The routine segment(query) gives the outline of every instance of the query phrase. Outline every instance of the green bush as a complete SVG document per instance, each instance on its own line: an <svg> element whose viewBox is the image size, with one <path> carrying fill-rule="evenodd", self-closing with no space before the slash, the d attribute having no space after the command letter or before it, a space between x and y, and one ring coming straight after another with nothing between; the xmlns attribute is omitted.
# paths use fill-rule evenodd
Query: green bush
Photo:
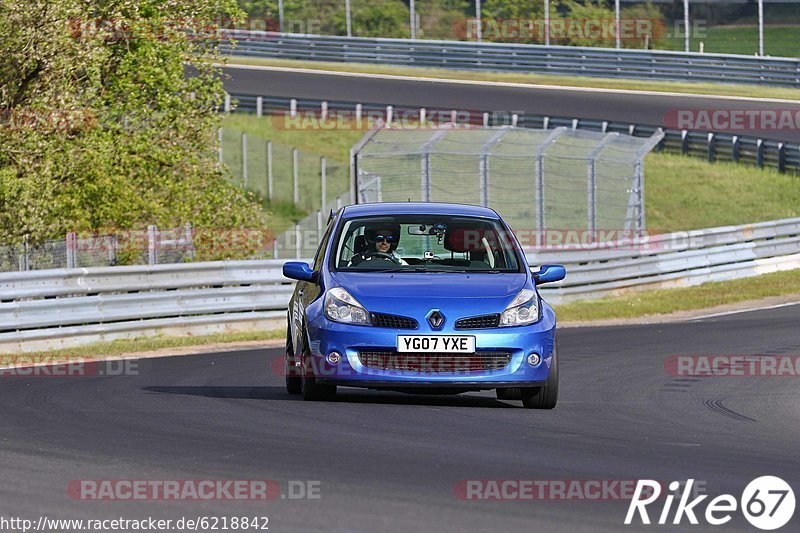
<svg viewBox="0 0 800 533"><path fill-rule="evenodd" d="M65 232L98 233L116 229L140 229L149 224L172 228L191 221L195 226L212 228L261 227L267 219L254 198L228 182L224 169L217 165L213 134L220 123L217 107L222 98L222 82L211 62L217 60L216 43L182 31L186 24L207 27L222 18L239 15L235 0L199 0L186 5L170 0L126 0L115 2L72 0L0 0L0 109L3 121L0 131L0 243L20 243L26 234L31 243L64 237ZM185 76L187 66L194 70L194 76Z"/></svg>

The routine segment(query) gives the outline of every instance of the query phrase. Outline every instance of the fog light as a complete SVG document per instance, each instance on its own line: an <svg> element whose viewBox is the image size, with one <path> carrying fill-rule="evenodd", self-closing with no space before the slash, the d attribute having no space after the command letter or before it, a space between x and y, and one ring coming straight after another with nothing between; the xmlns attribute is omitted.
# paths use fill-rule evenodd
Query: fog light
<svg viewBox="0 0 800 533"><path fill-rule="evenodd" d="M334 351L332 352L331 352L327 355L326 360L329 364L333 365L337 365L341 360L342 356L338 352Z"/></svg>
<svg viewBox="0 0 800 533"><path fill-rule="evenodd" d="M529 355L527 359L528 363L532 366L536 366L540 364L541 360L541 358L539 354L534 352Z"/></svg>

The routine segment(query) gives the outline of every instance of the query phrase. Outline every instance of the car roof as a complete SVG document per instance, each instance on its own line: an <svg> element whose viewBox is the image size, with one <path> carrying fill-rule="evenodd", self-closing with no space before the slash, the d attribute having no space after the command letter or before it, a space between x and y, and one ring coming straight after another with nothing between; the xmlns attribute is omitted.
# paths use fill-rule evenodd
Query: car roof
<svg viewBox="0 0 800 533"><path fill-rule="evenodd" d="M343 211L343 217L348 218L364 216L383 215L424 214L441 215L471 216L495 219L500 219L499 215L492 209L473 205L429 202L388 202L384 203L378 203L358 204L346 206Z"/></svg>

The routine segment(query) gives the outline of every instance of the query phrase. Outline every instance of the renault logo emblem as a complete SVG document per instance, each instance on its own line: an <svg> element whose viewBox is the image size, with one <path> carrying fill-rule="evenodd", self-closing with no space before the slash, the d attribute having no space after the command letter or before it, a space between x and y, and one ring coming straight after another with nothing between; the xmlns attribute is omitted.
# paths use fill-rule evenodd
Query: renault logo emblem
<svg viewBox="0 0 800 533"><path fill-rule="evenodd" d="M445 316L438 310L433 310L428 314L427 319L429 323L433 329L441 329L445 322Z"/></svg>

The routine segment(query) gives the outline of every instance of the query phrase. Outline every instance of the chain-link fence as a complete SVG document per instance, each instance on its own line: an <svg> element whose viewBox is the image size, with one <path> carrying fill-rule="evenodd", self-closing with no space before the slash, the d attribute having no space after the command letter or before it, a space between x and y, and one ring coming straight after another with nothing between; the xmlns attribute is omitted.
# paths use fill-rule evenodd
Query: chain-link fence
<svg viewBox="0 0 800 533"><path fill-rule="evenodd" d="M125 265L150 265L188 262L195 259L195 232L190 224L180 228L160 229L152 224L146 230L136 231L123 231L110 235L79 235L73 232L67 234L64 239L46 241L38 243L28 243L26 239L21 244L10 246L0 246L0 272Z"/></svg>
<svg viewBox="0 0 800 533"><path fill-rule="evenodd" d="M593 235L606 231L642 232L645 228L644 209L643 157L656 146L663 136L660 131L648 139L612 132L597 132L559 128L552 130L535 130L512 127L442 128L410 130L384 128L373 132L355 156L358 181L359 202L400 201L432 201L489 206L498 211L517 232L535 232L577 230Z"/></svg>
<svg viewBox="0 0 800 533"><path fill-rule="evenodd" d="M238 129L228 127L219 129L218 136L220 143L219 160L228 167L235 182L252 191L268 202L291 204L300 210L308 212L319 209L337 195L349 189L349 168L347 163L302 151Z"/></svg>

